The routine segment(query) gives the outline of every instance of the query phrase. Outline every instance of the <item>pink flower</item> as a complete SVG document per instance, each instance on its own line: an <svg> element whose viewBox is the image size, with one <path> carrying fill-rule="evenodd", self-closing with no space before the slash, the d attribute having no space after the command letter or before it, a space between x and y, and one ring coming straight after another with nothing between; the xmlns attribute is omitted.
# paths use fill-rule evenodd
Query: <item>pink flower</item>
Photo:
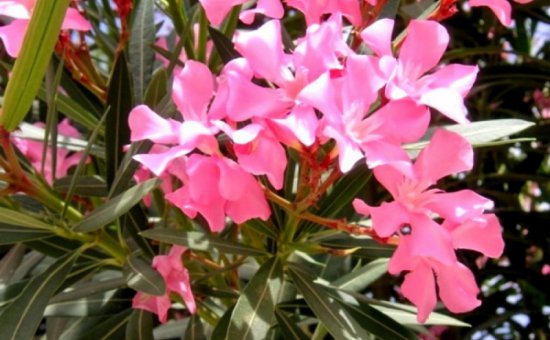
<svg viewBox="0 0 550 340"><path fill-rule="evenodd" d="M181 257L186 250L186 247L173 245L168 255L159 255L154 257L153 262L153 266L161 275L165 281L166 285L166 290L164 294L160 296L155 296L140 292L137 292L132 302L132 308L143 309L151 312L157 314L161 323L167 322L167 314L171 304L170 294L174 293L180 296L191 314L196 314L196 306L194 297L191 290L189 275L187 269L183 266Z"/></svg>
<svg viewBox="0 0 550 340"><path fill-rule="evenodd" d="M512 24L511 11L512 13L512 6L508 0L469 0L469 5L473 7L478 7L485 6L490 8L501 23L505 26L510 27ZM532 0L513 0L518 3L524 4L532 2Z"/></svg>
<svg viewBox="0 0 550 340"><path fill-rule="evenodd" d="M360 26L362 22L362 19L360 7L360 1L356 0L318 0L314 1L308 0L286 0L287 4L291 7L297 9L304 14L308 26L319 23L321 18L325 14L330 14L338 12L343 14L353 25ZM376 0L367 1L372 5L376 3Z"/></svg>
<svg viewBox="0 0 550 340"><path fill-rule="evenodd" d="M12 138L17 147L30 162L36 171L41 171L42 165L44 163L43 176L46 181L50 184L56 179L67 175L70 168L78 164L82 156L82 152L75 152L70 150L65 147L58 145L56 153L56 168L53 170L53 156L51 147L47 148L44 162L42 159L44 146L42 142L21 138L16 135ZM58 125L58 140L63 140L64 137L75 138L80 138L80 133L70 123L68 119L64 119ZM44 128L44 123L37 123L33 126Z"/></svg>
<svg viewBox="0 0 550 340"><path fill-rule="evenodd" d="M416 102L433 108L455 121L461 123L467 122L467 110L464 104L463 99L473 85L478 71L478 67L456 64L451 64L443 67L430 74L424 75L436 67L444 53L449 41L449 36L444 27L435 21L411 20L407 29L407 35L401 47L398 58L392 57L391 44L391 36L394 24L393 20L387 19L382 19L367 27L361 34L363 40L380 58L380 68L386 76L387 82L385 93L388 98L394 100L405 98L410 98ZM423 48L418 48L418 41L423 42Z"/></svg>
<svg viewBox="0 0 550 340"><path fill-rule="evenodd" d="M458 262L454 250L459 249L468 249L477 251L489 257L499 257L503 250L504 244L501 237L500 223L493 214L484 214L484 210L492 208L491 201L469 190L447 193L431 188L441 178L447 175L471 169L473 159L472 148L465 139L454 133L444 130L436 130L429 144L419 155L415 163L409 167L385 165L374 168L375 177L391 194L395 200L377 207L372 207L357 199L352 202L357 212L371 216L374 230L382 237L388 237L396 233L400 236L400 243L389 264L388 271L395 275L403 271L407 271L402 288L403 295L418 307L418 320L423 323L436 305L436 284L442 301L452 312L465 312L477 307L480 303L477 297L479 291L472 274L467 268ZM442 226L434 221L437 217L443 219Z"/></svg>
<svg viewBox="0 0 550 340"><path fill-rule="evenodd" d="M16 58L20 51L22 44L32 13L37 0L0 0L0 14L14 19L12 22L4 26L0 27L0 38L3 42L7 52L10 56ZM68 8L64 21L61 28L63 30L71 29L81 31L86 31L91 30L92 26L75 8Z"/></svg>
<svg viewBox="0 0 550 340"><path fill-rule="evenodd" d="M549 264L545 264L545 266L544 264L541 271L542 275L550 275L550 266Z"/></svg>
<svg viewBox="0 0 550 340"><path fill-rule="evenodd" d="M268 219L271 212L266 199L260 186L254 177L235 162L225 157L214 156L210 157L197 154L192 154L187 160L183 170L179 164L180 173L174 174L183 182L184 186L167 195L166 199L179 208L190 218L195 218L198 212L206 219L211 230L219 233L225 226L225 216L230 217L235 223L242 223L253 218Z"/></svg>

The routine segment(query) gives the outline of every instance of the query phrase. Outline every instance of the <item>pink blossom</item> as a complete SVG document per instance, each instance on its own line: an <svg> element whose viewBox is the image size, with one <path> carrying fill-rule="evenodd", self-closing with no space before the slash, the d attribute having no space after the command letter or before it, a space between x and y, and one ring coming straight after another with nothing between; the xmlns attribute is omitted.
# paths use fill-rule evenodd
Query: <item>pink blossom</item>
<svg viewBox="0 0 550 340"><path fill-rule="evenodd" d="M380 68L386 76L387 82L385 93L389 99L396 100L409 97L417 103L432 107L456 122L463 123L467 122L467 111L463 100L475 81L478 70L477 66L471 66L456 64L445 65L431 74L425 75L437 66L449 43L449 36L444 27L435 21L417 20L411 20L407 29L407 35L401 47L398 58L393 58L391 50L391 36L394 24L393 20L387 19L382 19L367 27L361 34L363 40L380 58ZM421 48L417 47L420 40L423 44Z"/></svg>
<svg viewBox="0 0 550 340"><path fill-rule="evenodd" d="M42 160L44 144L40 141L36 141L14 136L13 140L16 146L31 163L35 170L41 171L42 163L44 163L43 174L44 179L51 185L56 178L60 178L67 175L70 168L78 164L82 156L82 152L74 152L58 144L55 157L56 161L56 168L53 170L53 156L51 147L47 147L44 161ZM72 126L68 119L63 119L58 125L58 140L62 140L64 137L75 138L79 138L80 134L77 129ZM42 129L45 125L39 122L33 125Z"/></svg>
<svg viewBox="0 0 550 340"><path fill-rule="evenodd" d="M260 186L253 176L235 162L225 157L214 156L210 157L197 154L192 154L187 160L183 172L176 176L185 184L181 188L167 195L166 199L179 208L190 218L195 218L198 212L206 219L211 230L215 232L221 231L225 225L225 216L230 217L235 223L242 223L253 218L268 219L271 212L266 199Z"/></svg>
<svg viewBox="0 0 550 340"><path fill-rule="evenodd" d="M14 19L12 22L4 26L0 27L0 38L3 42L7 52L10 56L16 58L20 51L23 41L32 13L37 0L0 0L0 14ZM92 28L90 24L76 9L69 7L65 16L61 29L66 30L71 29L81 31L88 31Z"/></svg>
<svg viewBox="0 0 550 340"><path fill-rule="evenodd" d="M356 0L319 0L315 1L307 0L286 0L287 4L291 7L297 9L304 14L308 26L319 23L321 18L325 14L334 13L338 12L343 14L354 26L360 26L362 22L362 19L360 7L360 1ZM372 5L376 4L376 0L367 1Z"/></svg>
<svg viewBox="0 0 550 340"><path fill-rule="evenodd" d="M196 314L196 306L194 297L191 290L190 280L188 271L183 265L181 257L186 250L186 247L174 245L168 254L155 256L153 260L153 266L162 276L166 284L166 290L164 294L160 296L151 295L141 292L137 292L132 302L133 308L142 309L149 311L158 315L160 322L164 324L167 320L167 313L171 305L170 294L174 293L180 296L191 314Z"/></svg>
<svg viewBox="0 0 550 340"><path fill-rule="evenodd" d="M477 251L489 257L499 257L503 250L504 244L501 237L500 224L494 215L483 213L487 209L493 208L491 201L469 190L447 193L431 188L441 178L447 175L471 169L473 159L472 149L468 142L457 134L444 130L436 130L428 146L422 150L414 164L408 169L402 166L382 165L374 169L375 177L391 194L395 200L389 203L385 202L378 207L372 207L357 199L352 202L357 212L371 216L374 230L382 237L389 237L396 232L400 237L400 243L389 264L388 271L395 275L403 271L407 271L402 288L403 295L418 307L418 320L423 323L436 305L436 284L442 301L452 312L465 312L478 306L480 302L476 297L479 291L472 274L467 268L458 262L454 250L459 249L468 249ZM442 226L434 221L435 216L443 219ZM447 150L453 150L453 154L449 154Z"/></svg>
<svg viewBox="0 0 550 340"><path fill-rule="evenodd" d="M548 264L544 264L541 271L542 275L550 275L550 265Z"/></svg>
<svg viewBox="0 0 550 340"><path fill-rule="evenodd" d="M489 8L503 25L509 27L512 25L512 17L511 19L512 6L508 0L469 0L469 5L473 7L478 7L485 6ZM518 3L524 4L532 2L532 0L513 0Z"/></svg>

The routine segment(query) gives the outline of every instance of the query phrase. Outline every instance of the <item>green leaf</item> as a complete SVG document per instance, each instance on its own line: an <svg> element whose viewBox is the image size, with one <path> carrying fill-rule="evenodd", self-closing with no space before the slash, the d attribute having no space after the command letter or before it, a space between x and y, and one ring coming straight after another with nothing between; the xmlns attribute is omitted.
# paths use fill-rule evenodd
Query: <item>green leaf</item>
<svg viewBox="0 0 550 340"><path fill-rule="evenodd" d="M127 262L123 270L125 276L129 287L148 294L159 296L165 294L166 286L163 278L158 271L152 268L151 264L138 255L135 254L128 257Z"/></svg>
<svg viewBox="0 0 550 340"><path fill-rule="evenodd" d="M280 328L284 339L293 340L308 340L309 338L304 332L304 331L297 326L281 309L277 308L275 310L275 314L278 324Z"/></svg>
<svg viewBox="0 0 550 340"><path fill-rule="evenodd" d="M11 209L0 207L0 222L10 225L17 226L34 229L39 229L51 231L54 227L54 226L47 224L28 215Z"/></svg>
<svg viewBox="0 0 550 340"><path fill-rule="evenodd" d="M226 64L233 59L237 58L241 56L236 50L231 40L223 34L223 33L212 27L209 27L208 30L213 43L217 52L222 60L223 64Z"/></svg>
<svg viewBox="0 0 550 340"><path fill-rule="evenodd" d="M66 296L61 299L57 299L57 296L51 300L44 312L44 316L49 317L55 316L58 317L64 316L69 317L80 317L101 316L114 315L130 307L132 303L132 299L135 294L133 290L126 289L111 291L95 294L81 298L70 300L66 300Z"/></svg>
<svg viewBox="0 0 550 340"><path fill-rule="evenodd" d="M154 73L150 82L146 90L144 97L144 103L150 107L155 108L168 93L168 74L164 68L160 68Z"/></svg>
<svg viewBox="0 0 550 340"><path fill-rule="evenodd" d="M53 234L49 231L42 229L20 228L22 227L1 223L0 224L0 245L12 244L20 242L41 239L53 236Z"/></svg>
<svg viewBox="0 0 550 340"><path fill-rule="evenodd" d="M478 146L482 146L487 143L509 136L522 131L534 125L534 123L528 121L517 119L499 119L495 120L491 120L474 122L467 124L460 124L431 128L420 142L403 145L411 157L416 157L420 150L427 146L432 135L436 128L442 128L460 134L470 142L474 147Z"/></svg>
<svg viewBox="0 0 550 340"><path fill-rule="evenodd" d="M125 340L153 340L153 317L151 313L144 310L139 309L135 309L132 313L128 322L126 329Z"/></svg>
<svg viewBox="0 0 550 340"><path fill-rule="evenodd" d="M158 184L158 179L150 179L133 187L111 199L95 210L83 220L74 226L74 230L80 232L88 232L96 230L111 222L130 210L135 205Z"/></svg>
<svg viewBox="0 0 550 340"><path fill-rule="evenodd" d="M265 251L257 249L232 241L223 239L211 234L207 234L203 232L195 231L182 231L162 228L158 228L142 232L141 235L147 238L171 244L183 245L193 250L210 252L216 250L225 253L246 255L259 256L268 254Z"/></svg>
<svg viewBox="0 0 550 340"><path fill-rule="evenodd" d="M74 194L81 196L100 197L104 197L108 195L107 186L105 182L101 177L97 176L79 176L75 179L74 186ZM69 190L73 176L66 176L55 181L53 185L54 189L62 193L66 193L70 191Z"/></svg>
<svg viewBox="0 0 550 340"><path fill-rule="evenodd" d="M293 265L288 265L288 272L295 285L303 296L308 305L321 322L336 339L368 339L370 336L363 327L351 317L346 309L333 298L326 293L326 288L314 283L313 277Z"/></svg>
<svg viewBox="0 0 550 340"><path fill-rule="evenodd" d="M395 19L400 4L400 0L389 0L384 6L380 12L378 19L382 19L384 18L391 19Z"/></svg>
<svg viewBox="0 0 550 340"><path fill-rule="evenodd" d="M131 252L143 252L145 257L152 258L155 254L149 242L140 235L140 232L148 229L148 225L149 225L146 214L141 206L137 205L130 209L130 211L119 219L121 228L123 229L123 234L127 245Z"/></svg>
<svg viewBox="0 0 550 340"><path fill-rule="evenodd" d="M374 308L368 304L356 299L351 295L331 287L326 287L326 292L340 303L354 318L361 325L374 335L382 339L386 339L391 340L395 339L412 340L416 340L417 336L410 330L406 328L388 316Z"/></svg>
<svg viewBox="0 0 550 340"><path fill-rule="evenodd" d="M345 275L334 281L331 285L343 289L350 291L361 291L366 288L372 283L386 273L389 259L385 258L380 258L370 262L366 265Z"/></svg>
<svg viewBox="0 0 550 340"><path fill-rule="evenodd" d="M200 317L197 315L192 315L190 318L184 337L181 339L188 340L206 340L206 337L204 332L204 328L201 321Z"/></svg>
<svg viewBox="0 0 550 340"><path fill-rule="evenodd" d="M234 306L232 306L227 310L219 320L217 324L216 324L211 336L211 339L225 339L227 334L227 331L229 327L233 310Z"/></svg>
<svg viewBox="0 0 550 340"><path fill-rule="evenodd" d="M0 316L0 339L32 339L43 317L43 313L47 305L50 298L61 285L70 271L75 260L79 255L78 251L60 258L44 272L32 278L19 295L10 305L5 308Z"/></svg>
<svg viewBox="0 0 550 340"><path fill-rule="evenodd" d="M105 132L107 137L105 141L106 155L106 172L107 182L110 187L114 179L117 169L120 164L124 154L123 149L130 141L130 131L128 123L129 114L133 107L133 94L131 77L128 68L127 59L124 53L120 53L115 63L110 79L107 99L107 103L110 108L107 115Z"/></svg>
<svg viewBox="0 0 550 340"><path fill-rule="evenodd" d="M2 255L2 259L0 261L0 287L5 287L5 285L11 282L13 277L14 273L19 266L22 262L26 252L26 248L23 244L19 244L12 247L6 252ZM0 298L0 302L4 300Z"/></svg>
<svg viewBox="0 0 550 340"><path fill-rule="evenodd" d="M146 87L150 80L153 72L155 54L151 47L155 41L154 5L154 0L140 0L134 10L134 15L130 32L129 48L130 66L134 88L135 103L140 105L143 101L143 97Z"/></svg>
<svg viewBox="0 0 550 340"><path fill-rule="evenodd" d="M130 308L122 312L109 318L101 323L90 329L84 334L81 334L80 340L104 340L119 339L124 338L126 329L126 325L130 318L133 309Z"/></svg>
<svg viewBox="0 0 550 340"><path fill-rule="evenodd" d="M0 116L0 125L8 131L14 130L24 118L31 107L34 98L38 92L52 55L69 2L69 0L61 0L57 1L38 1L35 6L23 41L22 46L6 88L3 107Z"/></svg>
<svg viewBox="0 0 550 340"><path fill-rule="evenodd" d="M98 120L96 116L86 109L78 102L72 98L66 95L61 93L57 93L57 109L62 113L67 116L70 120L78 123L90 130L94 129L98 125ZM41 88L38 93L39 98L44 101L46 100L46 93L45 89ZM104 127L100 127L100 135L104 136L105 132Z"/></svg>
<svg viewBox="0 0 550 340"><path fill-rule="evenodd" d="M256 232L264 235L274 240L278 239L278 233L274 230L265 222L259 219L251 219L242 224L243 227L248 227L252 229Z"/></svg>
<svg viewBox="0 0 550 340"><path fill-rule="evenodd" d="M283 278L283 269L279 258L272 257L262 265L246 286L242 294L238 300L233 311L227 333L226 339L241 339L246 340L261 339L265 339L271 327L275 322L274 308L279 301L282 292Z"/></svg>
<svg viewBox="0 0 550 340"><path fill-rule="evenodd" d="M416 307L393 302L373 300L360 296L353 295L359 300L363 299L373 307L400 323L407 325L417 325L419 324L416 317L417 313ZM440 313L432 312L424 324L425 325L444 325L462 327L470 327L470 325L452 317Z"/></svg>

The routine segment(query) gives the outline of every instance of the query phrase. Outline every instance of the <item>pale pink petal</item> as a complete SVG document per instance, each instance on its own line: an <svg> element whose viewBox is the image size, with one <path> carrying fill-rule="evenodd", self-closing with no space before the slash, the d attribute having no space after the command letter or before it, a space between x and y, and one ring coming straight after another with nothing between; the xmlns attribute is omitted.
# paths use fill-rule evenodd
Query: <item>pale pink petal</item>
<svg viewBox="0 0 550 340"><path fill-rule="evenodd" d="M453 244L456 249L468 249L477 251L489 257L496 258L500 257L504 249L504 244L501 227L497 217L493 214L487 214L467 221L453 228L451 234L453 240Z"/></svg>
<svg viewBox="0 0 550 340"><path fill-rule="evenodd" d="M11 57L16 58L20 52L26 31L28 26L29 20L22 19L18 19L13 21L9 24L0 27L0 38L3 42L7 52Z"/></svg>
<svg viewBox="0 0 550 340"><path fill-rule="evenodd" d="M403 68L404 76L410 79L417 79L422 75L436 66L439 62L449 43L449 35L444 27L436 21L424 20L411 20L407 29L407 35L404 41L399 54L399 61ZM422 42L422 48L419 48L419 42Z"/></svg>
<svg viewBox="0 0 550 340"><path fill-rule="evenodd" d="M235 130L233 128L223 121L216 121L212 123L221 130L230 138L237 144L246 144L251 142L256 139L261 132L265 128L261 125L252 123L247 125L241 129Z"/></svg>
<svg viewBox="0 0 550 340"><path fill-rule="evenodd" d="M28 1L12 0L5 1L0 1L0 15L10 17L16 19L30 19L32 7L34 7L34 4L32 4Z"/></svg>
<svg viewBox="0 0 550 340"><path fill-rule="evenodd" d="M398 169L402 174L408 175L408 177L412 177L413 172L411 163L408 155L399 144L387 142L382 139L379 140L369 141L361 145L361 149L364 151L368 167L372 169L384 165L390 165L394 168Z"/></svg>
<svg viewBox="0 0 550 340"><path fill-rule="evenodd" d="M472 7L476 7L485 6L490 8L501 23L505 26L510 27L512 24L512 20L511 15L512 9L510 3L506 0L469 0L469 5Z"/></svg>
<svg viewBox="0 0 550 340"><path fill-rule="evenodd" d="M66 30L70 29L80 31L88 31L92 29L91 25L76 9L72 8L68 8L61 29Z"/></svg>
<svg viewBox="0 0 550 340"><path fill-rule="evenodd" d="M261 134L257 139L249 144L241 145L234 145L234 149L238 159L239 164L248 172L255 175L266 175L273 187L278 190L282 188L287 161L285 150L278 141Z"/></svg>
<svg viewBox="0 0 550 340"><path fill-rule="evenodd" d="M447 264L451 264L457 261L452 241L451 235L448 230L432 220L432 219L422 214L410 214L409 217L411 231L409 235L402 236L408 242L410 242L410 249L411 255L420 257L441 263Z"/></svg>
<svg viewBox="0 0 550 340"><path fill-rule="evenodd" d="M464 100L460 93L450 88L437 88L423 92L418 103L420 103L436 109L449 118L458 123L464 124L469 122L466 117L468 112L464 104Z"/></svg>
<svg viewBox="0 0 550 340"><path fill-rule="evenodd" d="M217 183L220 183L220 171L219 166L220 160L216 157L209 157L197 154L194 154L189 157L187 165L187 174L190 180L185 184L189 189L190 196L193 201L208 204L216 201L220 194Z"/></svg>
<svg viewBox="0 0 550 340"><path fill-rule="evenodd" d="M208 19L213 25L218 26L222 23L223 20L226 16L231 10L233 6L239 5L244 3L248 0L199 0L205 11L206 15Z"/></svg>
<svg viewBox="0 0 550 340"><path fill-rule="evenodd" d="M306 146L310 146L315 142L319 121L313 108L308 105L296 105L288 115L283 119L277 119L270 121L275 125L274 132L280 141L288 145L294 145L294 138Z"/></svg>
<svg viewBox="0 0 550 340"><path fill-rule="evenodd" d="M405 179L404 174L397 169L391 166L387 165L383 165L376 167L373 171L376 178L380 184L388 190L395 199L399 196L399 189L404 181Z"/></svg>
<svg viewBox="0 0 550 340"><path fill-rule="evenodd" d="M473 151L469 142L461 136L455 133L442 129L435 130L435 132L428 146L423 149L419 155L414 165L417 174L424 180L432 184L436 183L439 179L451 174L455 174L459 172L470 170L473 165ZM452 153L448 152L452 149Z"/></svg>
<svg viewBox="0 0 550 340"><path fill-rule="evenodd" d="M280 0L258 0L257 4L255 9L246 10L241 12L240 17L239 15L240 20L246 24L251 24L254 20L256 14L262 14L268 17L276 19L280 19L284 14L284 9Z"/></svg>
<svg viewBox="0 0 550 340"><path fill-rule="evenodd" d="M280 80L281 68L283 67L284 57L281 33L280 21L276 20L270 20L256 30L240 32L236 37L234 43L237 50L243 57L247 59L255 74L267 79L277 82ZM267 54L270 58L265 58Z"/></svg>
<svg viewBox="0 0 550 340"><path fill-rule="evenodd" d="M339 168L341 172L345 173L349 172L358 161L364 157L363 153L359 145L345 135L341 133L335 129L331 126L327 126L323 131L324 135L335 140L338 153L338 160Z"/></svg>
<svg viewBox="0 0 550 340"><path fill-rule="evenodd" d="M470 218L481 215L485 210L492 209L494 205L492 201L478 194L471 190L460 190L460 191L448 193L439 193L433 196L433 200L425 205L425 206L438 214L443 218L455 222L462 222Z"/></svg>
<svg viewBox="0 0 550 340"><path fill-rule="evenodd" d="M202 122L189 120L190 121L184 121L179 127L179 143L181 146L191 150L196 148L209 155L218 153L218 143L215 135L217 132L217 128L210 128L204 125Z"/></svg>
<svg viewBox="0 0 550 340"><path fill-rule="evenodd" d="M175 103L185 120L206 121L206 110L214 91L214 78L207 66L199 62L190 60L185 63L184 69L174 77L172 96Z"/></svg>
<svg viewBox="0 0 550 340"><path fill-rule="evenodd" d="M165 171L171 162L175 159L183 156L187 154L192 150L185 147L178 147L180 146L171 148L164 152L157 153L141 154L135 155L133 158L145 167L156 175L159 176Z"/></svg>
<svg viewBox="0 0 550 340"><path fill-rule="evenodd" d="M227 158L216 158L216 162L219 169L219 177L218 186L216 189L224 199L233 201L241 199L247 190L247 185L255 181L251 175L245 171L243 169L239 164ZM211 182L212 186L215 182Z"/></svg>
<svg viewBox="0 0 550 340"><path fill-rule="evenodd" d="M130 139L132 142L142 140L148 139L156 143L160 143L173 144L178 143L178 135L172 128L180 123L172 122L172 123L168 120L161 117L145 105L139 105L132 109L129 115L128 122L131 133Z"/></svg>
<svg viewBox="0 0 550 340"><path fill-rule="evenodd" d="M385 85L386 81L385 77L379 68L377 59L371 56L350 54L346 60L346 72L342 90L343 106L347 111L352 105L357 105L367 111L370 106L378 97L378 91Z"/></svg>
<svg viewBox="0 0 550 340"><path fill-rule="evenodd" d="M367 119L374 125L379 127L374 131L378 134L381 134L399 142L404 143L414 142L421 138L426 133L430 120L430 112L424 105L418 105L414 102L410 100L401 100L399 101L390 101L379 109Z"/></svg>
<svg viewBox="0 0 550 340"><path fill-rule="evenodd" d="M437 266L435 269L437 276L437 282L439 290L439 296L447 308L454 313L461 313L473 310L481 304L481 301L476 298L479 292L474 276L469 269L457 261L455 265L445 266Z"/></svg>
<svg viewBox="0 0 550 340"><path fill-rule="evenodd" d="M365 44L374 51L376 55L380 56L391 56L393 55L391 47L392 35L394 25L394 21L391 19L381 19L376 21L361 32L361 37Z"/></svg>
<svg viewBox="0 0 550 340"><path fill-rule="evenodd" d="M431 266L421 262L417 265L415 269L406 275L403 283L401 286L401 290L404 296L415 305L416 305L418 310L417 317L418 322L422 323L426 321L429 315L435 307L437 302L434 276Z"/></svg>
<svg viewBox="0 0 550 340"><path fill-rule="evenodd" d="M394 201L389 203L384 202L378 207L370 207L369 210L371 215L373 228L380 237L387 237L391 236L395 233L405 224L409 222L409 214L405 208L399 203Z"/></svg>
<svg viewBox="0 0 550 340"><path fill-rule="evenodd" d="M255 181L247 184L245 195L236 201L228 201L226 207L226 213L235 223L240 224L254 218L258 218L265 221L270 217L271 211L268 203L259 184Z"/></svg>
<svg viewBox="0 0 550 340"><path fill-rule="evenodd" d="M450 64L440 69L431 75L427 76L422 79L429 79L429 88L449 88L459 93L464 99L472 87L476 79L479 69L477 66L454 64Z"/></svg>
<svg viewBox="0 0 550 340"><path fill-rule="evenodd" d="M338 91L336 91L332 80L328 71L323 74L303 88L298 97L299 102L306 104L319 110L333 122L337 122L341 121L341 109L338 105Z"/></svg>
<svg viewBox="0 0 550 340"><path fill-rule="evenodd" d="M80 137L80 133L79 132L75 127L71 125L70 120L66 118L65 118L57 125L58 133L64 136L75 138L79 138Z"/></svg>

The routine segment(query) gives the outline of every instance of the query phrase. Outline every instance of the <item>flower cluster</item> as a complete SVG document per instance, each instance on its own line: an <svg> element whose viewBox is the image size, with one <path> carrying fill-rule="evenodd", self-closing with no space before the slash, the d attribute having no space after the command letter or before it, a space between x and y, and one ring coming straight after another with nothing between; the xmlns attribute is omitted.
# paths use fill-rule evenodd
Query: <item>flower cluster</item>
<svg viewBox="0 0 550 340"><path fill-rule="evenodd" d="M373 170L376 178L394 197L395 201L372 207L357 199L353 204L358 212L372 217L374 231L383 238L397 234L402 239L391 261L389 271L394 274L408 270L402 289L403 294L419 307L418 319L424 322L436 303L435 272L440 297L451 311L462 312L476 308L478 288L470 271L456 260L455 249L473 249L492 257L498 257L503 247L498 219L484 210L492 208L492 202L468 190L448 194L432 187L441 177L470 169L473 161L471 146L461 136L439 129L413 165L402 144L417 141L426 134L433 112L438 112L458 123L468 123L464 99L472 86L478 71L477 67L457 64L438 66L450 38L444 27L432 20L412 20L397 53L392 46L393 20L382 19L366 27L360 34L361 42L373 53L361 54L348 46L342 25L345 18L353 23L353 11L334 12L326 21L319 21L319 17L308 17L309 28L290 53L284 51L280 21L271 19L256 30L238 32L234 39L235 48L241 56L227 63L217 77L203 63L189 60L174 79L172 98L181 114L181 119L163 118L144 105L135 108L130 115L131 141L148 140L154 141L155 152L134 156L144 167L160 177L175 176L183 185L167 194L165 198L191 218L202 215L214 233L223 230L227 217L238 224L254 218L268 219L271 213L264 192L269 185L276 190L282 189L287 160L286 147L299 152L329 148L330 160L337 161L340 171L345 174L364 159L364 164ZM202 1L207 14L214 24L218 24L228 11L221 3ZM267 3L260 1L255 11L265 14L273 13ZM307 11L308 15L330 13L336 9L325 7L326 11ZM258 176L265 176L268 183L259 181ZM478 232L483 232L486 238L479 240ZM420 40L424 48L417 48Z"/></svg>

